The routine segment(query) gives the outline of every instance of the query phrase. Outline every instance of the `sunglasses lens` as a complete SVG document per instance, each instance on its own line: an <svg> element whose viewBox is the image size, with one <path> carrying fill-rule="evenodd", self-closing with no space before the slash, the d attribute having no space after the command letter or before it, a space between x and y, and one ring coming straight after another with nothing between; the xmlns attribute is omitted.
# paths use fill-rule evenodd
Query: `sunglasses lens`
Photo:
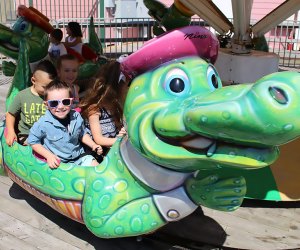
<svg viewBox="0 0 300 250"><path fill-rule="evenodd" d="M71 104L71 99L63 99L62 102L63 105L66 106L70 106Z"/></svg>
<svg viewBox="0 0 300 250"><path fill-rule="evenodd" d="M58 106L59 102L58 100L49 100L48 103L51 108L54 108Z"/></svg>

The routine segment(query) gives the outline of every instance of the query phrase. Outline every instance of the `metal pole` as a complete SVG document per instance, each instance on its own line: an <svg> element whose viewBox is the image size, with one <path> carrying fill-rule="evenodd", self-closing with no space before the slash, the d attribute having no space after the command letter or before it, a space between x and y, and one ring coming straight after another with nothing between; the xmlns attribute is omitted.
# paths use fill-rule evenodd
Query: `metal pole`
<svg viewBox="0 0 300 250"><path fill-rule="evenodd" d="M104 0L100 0L100 25L103 20L103 24L105 23L104 16L104 12L105 14L104 10L105 10L104 4ZM100 26L100 39L104 39L105 37L105 26L103 27ZM102 45L103 49L105 47L105 43L103 41Z"/></svg>
<svg viewBox="0 0 300 250"><path fill-rule="evenodd" d="M29 0L29 6L33 7L33 0Z"/></svg>

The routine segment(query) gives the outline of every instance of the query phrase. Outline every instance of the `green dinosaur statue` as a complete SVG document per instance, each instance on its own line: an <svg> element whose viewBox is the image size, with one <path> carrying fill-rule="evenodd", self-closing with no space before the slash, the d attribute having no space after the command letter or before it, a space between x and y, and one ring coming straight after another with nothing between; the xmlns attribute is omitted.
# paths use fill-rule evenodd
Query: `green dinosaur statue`
<svg viewBox="0 0 300 250"><path fill-rule="evenodd" d="M103 55L103 48L99 38L96 32L95 31L94 21L93 16L90 18L89 29L88 27L89 35L89 41L88 46L92 49L99 55Z"/></svg>
<svg viewBox="0 0 300 250"><path fill-rule="evenodd" d="M42 14L33 8L28 8L22 5L18 7L18 18L11 30L0 23L0 53L8 57L17 61L17 66L12 62L3 61L2 68L4 74L10 76L14 76L6 100L6 107L8 107L17 93L27 87L31 85L30 78L31 76L30 63L37 62L44 58L48 55L49 40L48 35L53 28L50 24L48 19Z"/></svg>
<svg viewBox="0 0 300 250"><path fill-rule="evenodd" d="M176 0L174 2L170 7L167 7L162 3L156 0L143 0L145 6L149 9L148 14L156 20L156 22L153 27L153 33L156 35L160 35L167 31L177 28L182 27L189 25L191 21L191 17L194 13L184 6L180 1Z"/></svg>

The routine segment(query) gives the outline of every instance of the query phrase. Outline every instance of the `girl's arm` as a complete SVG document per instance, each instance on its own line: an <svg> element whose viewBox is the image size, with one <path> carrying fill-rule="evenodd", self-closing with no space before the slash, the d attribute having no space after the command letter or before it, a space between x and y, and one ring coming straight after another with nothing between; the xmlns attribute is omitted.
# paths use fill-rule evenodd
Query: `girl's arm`
<svg viewBox="0 0 300 250"><path fill-rule="evenodd" d="M102 131L100 123L99 124L100 113L95 113L97 114L90 115L88 119L89 121L91 131L94 141L98 144L102 146L109 147L111 147L117 139L115 138L109 138L105 137L102 135Z"/></svg>
<svg viewBox="0 0 300 250"><path fill-rule="evenodd" d="M92 149L92 151L96 152L99 156L100 155L103 153L103 150L101 146L95 143L92 139L89 134L86 133L82 138L82 143L83 143L88 146Z"/></svg>
<svg viewBox="0 0 300 250"><path fill-rule="evenodd" d="M82 43L82 41L81 37L75 37L75 40L71 42L67 42L69 41L66 39L64 45L68 47L73 47L80 43Z"/></svg>
<svg viewBox="0 0 300 250"><path fill-rule="evenodd" d="M37 153L43 157L47 160L47 164L48 164L50 168L55 169L59 167L60 163L60 159L50 151L48 150L40 144L33 144L32 146L31 144L32 149Z"/></svg>

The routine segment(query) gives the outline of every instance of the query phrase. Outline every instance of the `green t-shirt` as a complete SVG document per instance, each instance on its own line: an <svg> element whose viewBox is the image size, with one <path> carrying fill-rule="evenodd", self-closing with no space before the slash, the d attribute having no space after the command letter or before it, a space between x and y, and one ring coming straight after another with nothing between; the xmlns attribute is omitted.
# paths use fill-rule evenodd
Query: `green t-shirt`
<svg viewBox="0 0 300 250"><path fill-rule="evenodd" d="M8 111L10 113L17 118L19 114L20 116L20 120L18 124L19 135L28 135L29 131L33 124L35 122L43 115L44 115L46 111L46 107L43 103L43 99L39 96L34 95L31 91L30 87L19 92L14 99L11 105L9 106Z"/></svg>

